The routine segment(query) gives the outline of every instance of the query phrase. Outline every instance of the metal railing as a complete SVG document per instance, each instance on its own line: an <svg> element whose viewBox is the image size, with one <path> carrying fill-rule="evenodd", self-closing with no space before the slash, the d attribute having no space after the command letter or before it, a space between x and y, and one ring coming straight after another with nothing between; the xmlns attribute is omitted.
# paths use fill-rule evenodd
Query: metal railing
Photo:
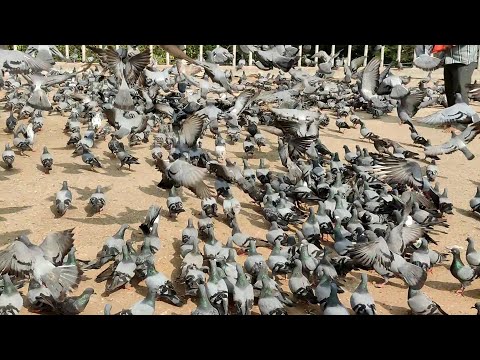
<svg viewBox="0 0 480 360"><path fill-rule="evenodd" d="M347 64L350 65L352 58L352 49L353 45L347 45L347 54L345 59ZM232 66L237 66L237 45L233 45L231 50L233 57ZM82 62L86 62L87 52L86 45L81 45L81 58ZM401 62L402 58L402 45L397 45L396 61ZM381 46L380 53L381 66L384 66L385 58L385 46ZM199 46L199 57L203 59L204 51L204 45L185 45L186 47L193 46ZM65 57L70 60L70 45L65 45L64 48ZM299 45L299 54L300 58L298 62L298 67L306 67L302 65L302 45ZM252 66L253 62L253 55L250 51L248 55L248 66ZM171 59L169 53L165 53L165 65L170 65ZM153 56L156 45L148 45L152 56ZM368 45L364 45L364 52L363 54L366 58L368 54ZM336 45L331 45L331 55L335 54ZM315 45L315 52L319 52L320 45ZM318 58L314 58L314 64L318 65ZM478 68L480 70L480 51L479 54ZM18 45L13 45L13 49L17 51ZM416 56L414 49L413 48L413 60ZM96 45L100 48L104 48L104 45ZM367 63L367 57L364 61L364 67ZM121 45L115 45L117 50Z"/></svg>

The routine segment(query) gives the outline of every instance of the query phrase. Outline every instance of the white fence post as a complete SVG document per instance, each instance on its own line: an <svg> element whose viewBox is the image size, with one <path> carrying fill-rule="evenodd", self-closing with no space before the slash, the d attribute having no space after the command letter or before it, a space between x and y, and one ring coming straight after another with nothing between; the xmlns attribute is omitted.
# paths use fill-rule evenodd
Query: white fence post
<svg viewBox="0 0 480 360"><path fill-rule="evenodd" d="M319 45L315 45L315 52L316 54L319 50ZM315 57L315 61L314 59L316 66L318 63L318 57Z"/></svg>
<svg viewBox="0 0 480 360"><path fill-rule="evenodd" d="M368 45L365 45L364 48L364 54L365 58L364 59L363 66L366 66L367 65L368 49Z"/></svg>
<svg viewBox="0 0 480 360"><path fill-rule="evenodd" d="M13 45L13 50L16 51L17 49L17 45Z"/></svg>
<svg viewBox="0 0 480 360"><path fill-rule="evenodd" d="M115 45L115 49L118 50L120 46L119 45Z"/></svg>
<svg viewBox="0 0 480 360"><path fill-rule="evenodd" d="M154 54L153 52L154 48L153 50L153 45L149 45L150 54L150 58L151 62L153 58L154 60Z"/></svg>
<svg viewBox="0 0 480 360"><path fill-rule="evenodd" d="M170 55L167 51L166 54L166 65L170 65Z"/></svg>
<svg viewBox="0 0 480 360"><path fill-rule="evenodd" d="M398 45L397 52L397 62L400 63L401 63L401 57L402 45Z"/></svg>
<svg viewBox="0 0 480 360"><path fill-rule="evenodd" d="M413 60L415 60L417 56L416 55L415 47L414 45L413 52Z"/></svg>
<svg viewBox="0 0 480 360"><path fill-rule="evenodd" d="M249 66L252 66L253 60L253 56L252 52L249 52L248 63Z"/></svg>
<svg viewBox="0 0 480 360"><path fill-rule="evenodd" d="M299 45L299 50L298 54L299 54L298 66L301 67L302 65L302 57L303 49L303 45Z"/></svg>
<svg viewBox="0 0 480 360"><path fill-rule="evenodd" d="M232 65L235 67L237 64L237 56L236 54L237 50L237 46L235 45L233 45L233 50L232 48L233 56L233 61Z"/></svg>
<svg viewBox="0 0 480 360"><path fill-rule="evenodd" d="M384 54L385 46L382 45L381 47L380 54L380 67L383 67L384 65Z"/></svg>
<svg viewBox="0 0 480 360"><path fill-rule="evenodd" d="M350 66L351 60L352 45L348 45L347 50L347 65Z"/></svg>
<svg viewBox="0 0 480 360"><path fill-rule="evenodd" d="M69 45L65 45L65 55L66 59L70 59Z"/></svg>
<svg viewBox="0 0 480 360"><path fill-rule="evenodd" d="M477 65L477 69L479 69L480 71L480 50L478 53Z"/></svg>
<svg viewBox="0 0 480 360"><path fill-rule="evenodd" d="M332 45L331 48L331 54L329 55L333 56L335 53L335 45Z"/></svg>
<svg viewBox="0 0 480 360"><path fill-rule="evenodd" d="M82 62L85 62L86 60L86 46L84 45L81 46Z"/></svg>
<svg viewBox="0 0 480 360"><path fill-rule="evenodd" d="M199 50L199 56L201 61L203 61L203 45L200 45Z"/></svg>

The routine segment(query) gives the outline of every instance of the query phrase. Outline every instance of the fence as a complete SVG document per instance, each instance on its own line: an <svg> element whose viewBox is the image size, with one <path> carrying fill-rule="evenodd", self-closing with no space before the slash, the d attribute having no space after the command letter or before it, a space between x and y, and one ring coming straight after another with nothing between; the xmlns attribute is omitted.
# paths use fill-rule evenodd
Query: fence
<svg viewBox="0 0 480 360"><path fill-rule="evenodd" d="M198 55L199 58L203 58L205 47L210 49L220 46L218 45L185 45L187 53L192 52L190 50L195 47L197 51L193 52ZM162 54L159 64L163 64L163 58L165 59L164 64L169 66L171 61L170 54L160 50ZM237 66L237 45L231 45L231 50L229 49L233 55L232 65ZM353 45L347 45L347 51L346 61L349 66L352 59L352 51ZM406 45L396 45L397 49L395 59L396 61L401 62L402 60L402 46ZM86 45L80 45L81 58L82 62L85 62L87 57L87 50ZM381 66L384 66L385 58L385 46L381 46L380 53ZM64 45L64 54L67 59L71 59L70 45ZM363 55L365 56L364 65L365 66L367 62L367 56L369 52L369 45L364 45ZM302 45L299 45L299 54L300 58L298 64L299 67L305 67L302 63ZM148 45L149 48L152 55L161 48L154 45ZM253 56L251 52L248 55L248 65L252 67L253 61ZM412 60L416 57L414 46L409 45L410 51L412 51ZM336 45L331 45L330 50L330 54L333 55L336 49ZM319 51L321 45L314 45L314 49L315 53ZM314 58L314 65L318 64L318 58ZM478 69L480 69L480 51L479 53ZM13 49L17 50L18 46L13 44ZM100 48L103 48L103 45L95 45ZM117 50L121 45L115 45Z"/></svg>

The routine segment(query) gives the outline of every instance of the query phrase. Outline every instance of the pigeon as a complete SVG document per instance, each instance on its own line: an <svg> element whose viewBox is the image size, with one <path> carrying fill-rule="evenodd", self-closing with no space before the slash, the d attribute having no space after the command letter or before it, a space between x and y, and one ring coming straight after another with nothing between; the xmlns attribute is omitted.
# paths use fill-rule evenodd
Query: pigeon
<svg viewBox="0 0 480 360"><path fill-rule="evenodd" d="M274 292L268 279L264 278L262 281L262 287L258 301L258 305L261 315L288 315L283 303L278 299L278 298L274 296Z"/></svg>
<svg viewBox="0 0 480 360"><path fill-rule="evenodd" d="M62 261L73 245L73 229L69 229L61 232L49 233L44 240L39 246L32 244L26 235L21 235L5 249L0 252L0 269L5 273L22 276L27 274L34 278L41 284L47 287L53 297L58 300L64 297L67 292L77 287L80 280L81 272L77 265L62 265Z"/></svg>
<svg viewBox="0 0 480 360"><path fill-rule="evenodd" d="M233 299L236 310L236 314L241 315L250 315L253 306L254 298L254 293L252 284L248 281L244 273L241 265L237 264L236 268L238 275L237 280L234 286L233 293Z"/></svg>
<svg viewBox="0 0 480 360"><path fill-rule="evenodd" d="M323 315L350 315L350 314L340 301L337 294L338 292L338 288L335 282L332 282L330 285L331 289L330 294L327 300L326 301L325 309L323 311Z"/></svg>
<svg viewBox="0 0 480 360"><path fill-rule="evenodd" d="M471 142L480 132L480 121L475 123L469 124L465 129L460 135L456 135L454 131L450 132L452 136L450 140L440 145L434 146L426 146L424 151L426 156L436 156L444 154L450 154L458 150L462 152L468 160L472 160L476 156L467 148L467 144Z"/></svg>
<svg viewBox="0 0 480 360"><path fill-rule="evenodd" d="M416 290L409 288L408 293L408 299L407 303L413 315L448 315L437 303L432 300L425 294L420 290Z"/></svg>
<svg viewBox="0 0 480 360"><path fill-rule="evenodd" d="M455 98L455 104L445 109L439 111L435 113L424 118L420 119L420 122L431 125L449 125L454 124L465 125L478 122L480 120L478 115L474 109L464 102L462 97L460 93L456 93Z"/></svg>
<svg viewBox="0 0 480 360"><path fill-rule="evenodd" d="M466 240L468 243L466 254L466 259L468 264L474 268L480 266L480 254L476 251L475 246L475 241L473 238L469 237Z"/></svg>
<svg viewBox="0 0 480 360"><path fill-rule="evenodd" d="M376 315L376 307L373 298L368 291L367 285L368 283L368 277L366 273L361 273L361 281L357 288L352 294L350 299L350 303L353 310L357 315Z"/></svg>
<svg viewBox="0 0 480 360"><path fill-rule="evenodd" d="M119 230L112 236L107 239L104 244L101 250L96 254L96 259L90 262L84 269L98 269L108 262L113 260L122 253L122 247L127 244L124 239L126 229L130 228L128 224L122 224Z"/></svg>
<svg viewBox="0 0 480 360"><path fill-rule="evenodd" d="M154 223L154 222L158 221L161 212L161 208L155 205L151 205L148 210L144 221L139 227L142 231L144 235L145 235L149 234Z"/></svg>
<svg viewBox="0 0 480 360"><path fill-rule="evenodd" d="M61 190L56 193L55 200L55 205L56 211L58 215L62 216L66 213L67 209L71 206L72 202L72 194L68 187L67 181L63 181L62 187Z"/></svg>
<svg viewBox="0 0 480 360"><path fill-rule="evenodd" d="M16 126L18 121L17 118L14 117L13 112L12 110L10 113L10 115L6 120L6 131L10 133L12 133L14 130Z"/></svg>
<svg viewBox="0 0 480 360"><path fill-rule="evenodd" d="M83 312L90 301L90 297L94 294L94 288L86 288L79 296L75 296L69 297L61 301L57 301L54 297L46 295L42 292L39 296L40 299L36 298L49 308L47 311L49 310L54 313L60 315L77 315Z"/></svg>
<svg viewBox="0 0 480 360"><path fill-rule="evenodd" d="M44 146L42 155L41 156L41 160L40 158L43 167L44 167L46 175L47 174L49 174L52 168L53 164L53 158L51 154L49 152L46 146Z"/></svg>
<svg viewBox="0 0 480 360"><path fill-rule="evenodd" d="M105 288L105 293L110 294L122 287L128 284L132 279L135 274L136 265L130 254L129 250L127 245L123 245L122 250L123 258L115 267L112 274L108 277Z"/></svg>
<svg viewBox="0 0 480 360"><path fill-rule="evenodd" d="M2 158L5 163L6 164L8 169L12 169L13 167L13 163L15 159L15 154L12 150L9 144L8 143L5 145L5 149L3 153L2 154Z"/></svg>
<svg viewBox="0 0 480 360"><path fill-rule="evenodd" d="M180 213L185 212L181 198L177 195L175 186L173 186L170 190L169 195L167 199L167 207L169 210L169 216L172 217L176 218Z"/></svg>
<svg viewBox="0 0 480 360"><path fill-rule="evenodd" d="M199 284L198 289L199 287L199 294L200 292L197 308L191 312L191 315L219 315L219 311L214 307L212 305L207 294L205 285L203 284Z"/></svg>
<svg viewBox="0 0 480 360"><path fill-rule="evenodd" d="M296 299L303 300L313 304L318 303L312 287L310 283L307 278L303 275L302 270L302 262L297 258L294 262L293 272L292 273L289 280L289 288L292 293Z"/></svg>
<svg viewBox="0 0 480 360"><path fill-rule="evenodd" d="M94 193L90 196L89 201L89 203L94 212L97 213L102 211L106 203L106 199L102 188L99 184Z"/></svg>
<svg viewBox="0 0 480 360"><path fill-rule="evenodd" d="M461 288L455 292L462 295L466 287L470 285L472 281L478 277L480 272L480 267L475 268L475 269L468 265L464 265L461 259L460 254L460 250L456 247L452 247L450 251L453 255L452 263L450 267L450 271L453 276L461 283Z"/></svg>
<svg viewBox="0 0 480 360"><path fill-rule="evenodd" d="M188 154L182 153L181 157L171 163L166 162L161 160L157 162L157 168L169 179L177 186L183 186L195 193L195 195L201 199L210 198L212 195L210 188L202 181L206 175L206 170L190 164L184 159L188 158Z"/></svg>
<svg viewBox="0 0 480 360"><path fill-rule="evenodd" d="M228 315L228 289L224 279L220 277L220 273L218 268L217 268L215 260L210 260L210 267L209 278L206 284L206 290L208 298L211 303L218 311L220 315Z"/></svg>
<svg viewBox="0 0 480 360"><path fill-rule="evenodd" d="M135 157L125 151L118 151L116 154L117 159L120 160L120 165L119 169L121 169L124 165L128 165L128 169L131 170L131 168L130 168L132 164L140 164L138 160L139 159Z"/></svg>
<svg viewBox="0 0 480 360"><path fill-rule="evenodd" d="M144 299L134 304L129 310L125 310L120 313L120 315L153 315L155 311L155 307L156 293L155 291L150 289Z"/></svg>
<svg viewBox="0 0 480 360"><path fill-rule="evenodd" d="M17 289L13 284L8 274L3 274L2 276L4 285L4 289L0 296L0 315L18 315L23 307L23 299Z"/></svg>
<svg viewBox="0 0 480 360"><path fill-rule="evenodd" d="M183 304L182 300L178 296L173 286L172 282L161 273L156 270L154 264L147 260L147 278L145 279L145 283L149 291L154 291L159 299L165 300L172 304L176 306L182 306Z"/></svg>

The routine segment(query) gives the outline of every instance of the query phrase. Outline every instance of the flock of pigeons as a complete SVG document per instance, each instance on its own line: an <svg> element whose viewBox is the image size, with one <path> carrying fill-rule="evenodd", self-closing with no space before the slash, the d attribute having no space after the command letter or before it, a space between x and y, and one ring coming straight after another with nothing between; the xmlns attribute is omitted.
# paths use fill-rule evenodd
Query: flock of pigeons
<svg viewBox="0 0 480 360"><path fill-rule="evenodd" d="M447 261L447 255L428 248L438 233L449 227L444 214L453 214L446 187L442 192L436 179L439 171L436 163L441 155L459 150L470 160L475 157L466 146L480 133L478 114L458 96L456 104L418 121L431 125L456 127L449 142L436 146L419 134L412 120L420 108L445 103L444 87L437 81L431 87L429 76L414 87L405 87L412 79L394 75L389 65L380 73L380 60L374 56L363 68L364 56L344 65L344 78L339 81L331 77L340 53L330 56L324 52L304 56L304 62L320 59L315 76L293 67L298 63L298 48L291 46L239 46L243 53L253 52L256 66L262 70L281 69L278 76L259 74L254 82L243 73L235 83L232 72L219 66L233 56L222 46L207 54L207 60L192 60L178 45L161 46L177 59L175 65L160 71L148 50L141 52L136 47L99 49L92 47L101 67L90 62L78 71L69 72L51 68L60 52L53 45L41 45L23 52L0 49L0 84L5 94L4 110L10 112L4 131L13 134L12 144L6 144L2 157L7 172L31 150L48 114L57 112L66 117L66 144L92 171L103 166L95 154L96 143L108 140L108 148L118 162L119 172L140 162L128 149L142 143L151 142L151 155L162 178L158 186L169 191L166 206L169 218L185 211L182 200L184 187L201 199L201 215L196 225L191 217L181 235L179 279L170 279L155 268L155 257L162 241L158 232L161 208L152 204L140 228L145 238L138 250L123 237L129 225L124 223L116 234L106 239L94 260L76 260L73 229L48 234L40 245L32 244L26 235L19 236L0 252L0 314L18 314L23 307L38 313L80 314L95 291L89 287L78 296L69 296L90 269L104 269L94 280L104 284L107 295L144 280L148 296L117 314L152 315L158 299L181 307L189 296L198 304L192 315L250 314L256 302L262 315L284 315L288 308L305 302L317 306L327 315L347 315L351 313L339 299L344 277L352 271L361 271L361 281L351 297L350 306L355 314L375 315L375 301L368 291L367 271L376 271L384 280L382 287L393 277L401 278L408 287L407 302L413 314L445 314L444 310L421 290L432 267ZM367 128L368 116L379 117L396 110L401 123L410 127L412 143L422 146L429 165L423 168L418 161L420 154L408 150L392 139L382 138ZM377 152L344 146L344 154L329 150L320 140L320 130L331 121L324 109L335 115L338 132L359 126L361 136L373 143ZM232 195L235 185L250 197L270 228L265 239L256 238L241 230L236 218L243 205ZM469 237L465 265L458 247L452 247L451 274L459 282L461 294L480 274L480 254L475 249L474 240ZM265 166L261 148L267 144L264 133L278 135L278 155L285 172L276 172ZM63 216L72 204L72 194L65 180L54 198L57 215ZM220 204L233 234L222 242L214 234ZM106 205L104 191L99 185L88 201L92 213L101 212ZM244 150L243 167L228 159L228 145L242 141ZM47 174L55 167L54 155L44 146L40 161ZM430 71L440 64L423 53L416 65ZM470 203L473 212L480 213L480 187ZM202 148L202 137L215 137L215 149ZM259 156L261 166L253 170L247 160ZM257 246L272 249L267 258L257 252ZM287 275L289 292L283 289L278 280ZM241 71L246 62L241 58L236 71ZM28 283L25 297L18 290ZM111 314L111 305L105 305L105 314ZM214 178L213 187L206 180Z"/></svg>

